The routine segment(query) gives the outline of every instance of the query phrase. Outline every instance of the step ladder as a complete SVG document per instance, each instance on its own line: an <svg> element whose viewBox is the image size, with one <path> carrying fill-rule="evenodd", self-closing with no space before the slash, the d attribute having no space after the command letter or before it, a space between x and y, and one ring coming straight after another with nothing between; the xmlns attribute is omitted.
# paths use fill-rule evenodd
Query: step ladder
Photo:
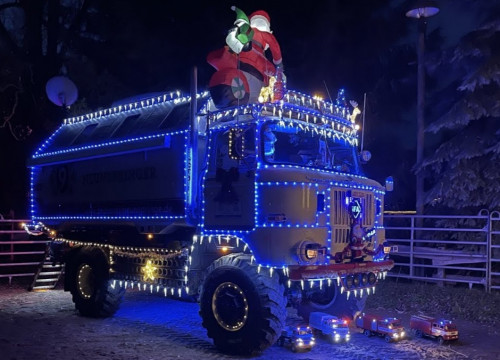
<svg viewBox="0 0 500 360"><path fill-rule="evenodd" d="M34 279L28 290L30 291L54 289L59 281L64 271L64 268L62 264L54 264L49 255L49 246L47 246L44 256L44 260L40 264L36 273L35 274Z"/></svg>

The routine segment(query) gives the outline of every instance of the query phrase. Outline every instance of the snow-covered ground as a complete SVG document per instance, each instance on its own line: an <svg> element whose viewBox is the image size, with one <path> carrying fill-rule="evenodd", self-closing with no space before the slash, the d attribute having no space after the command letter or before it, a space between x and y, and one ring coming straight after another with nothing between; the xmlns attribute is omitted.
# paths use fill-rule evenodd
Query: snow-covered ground
<svg viewBox="0 0 500 360"><path fill-rule="evenodd" d="M0 285L0 358L5 360L18 359L56 359L60 360L83 359L231 359L235 358L217 352L201 325L197 304L182 302L140 292L128 292L120 309L114 317L105 319L82 318L74 309L70 294L61 290L54 290L43 292L27 292L24 288ZM295 359L396 359L500 359L500 332L498 328L482 326L471 322L457 321L461 337L458 343L441 346L431 339L411 339L389 344L379 337L366 338L355 329L350 344L332 344L320 336L316 347L309 352L292 353L288 348L273 346L254 359L268 359L272 360ZM398 314L406 327L409 323L409 314ZM383 312L379 308L371 312Z"/></svg>

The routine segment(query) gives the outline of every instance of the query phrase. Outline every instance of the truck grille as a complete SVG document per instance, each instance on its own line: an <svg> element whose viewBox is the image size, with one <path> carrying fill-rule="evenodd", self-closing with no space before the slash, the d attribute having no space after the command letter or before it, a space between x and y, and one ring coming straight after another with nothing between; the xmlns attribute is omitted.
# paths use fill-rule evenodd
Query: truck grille
<svg viewBox="0 0 500 360"><path fill-rule="evenodd" d="M346 190L331 190L331 204L330 223L333 229L332 234L332 241L335 243L347 243L351 222L350 216L346 204ZM375 213L374 198L373 194L369 192L357 191L351 191L351 197L360 198L363 211L362 220L362 226L368 228L372 228L374 224Z"/></svg>

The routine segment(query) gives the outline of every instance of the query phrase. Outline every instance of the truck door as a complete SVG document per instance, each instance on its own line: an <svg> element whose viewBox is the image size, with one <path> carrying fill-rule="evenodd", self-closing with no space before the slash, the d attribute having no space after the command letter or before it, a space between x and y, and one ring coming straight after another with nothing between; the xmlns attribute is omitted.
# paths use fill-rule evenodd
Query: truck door
<svg viewBox="0 0 500 360"><path fill-rule="evenodd" d="M209 230L249 230L253 228L255 223L255 171L256 165L255 132L255 125L243 127L238 126L212 132L210 140L210 152L204 186L204 227Z"/></svg>

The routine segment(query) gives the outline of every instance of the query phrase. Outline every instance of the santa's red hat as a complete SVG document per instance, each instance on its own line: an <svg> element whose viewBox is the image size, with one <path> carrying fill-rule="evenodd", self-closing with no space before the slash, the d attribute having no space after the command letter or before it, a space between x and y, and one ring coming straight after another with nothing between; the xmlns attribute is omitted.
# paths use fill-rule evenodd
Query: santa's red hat
<svg viewBox="0 0 500 360"><path fill-rule="evenodd" d="M270 17L268 13L266 11L262 10L258 10L254 12L249 16L250 21L251 20L254 18L260 18L265 19L270 25Z"/></svg>

